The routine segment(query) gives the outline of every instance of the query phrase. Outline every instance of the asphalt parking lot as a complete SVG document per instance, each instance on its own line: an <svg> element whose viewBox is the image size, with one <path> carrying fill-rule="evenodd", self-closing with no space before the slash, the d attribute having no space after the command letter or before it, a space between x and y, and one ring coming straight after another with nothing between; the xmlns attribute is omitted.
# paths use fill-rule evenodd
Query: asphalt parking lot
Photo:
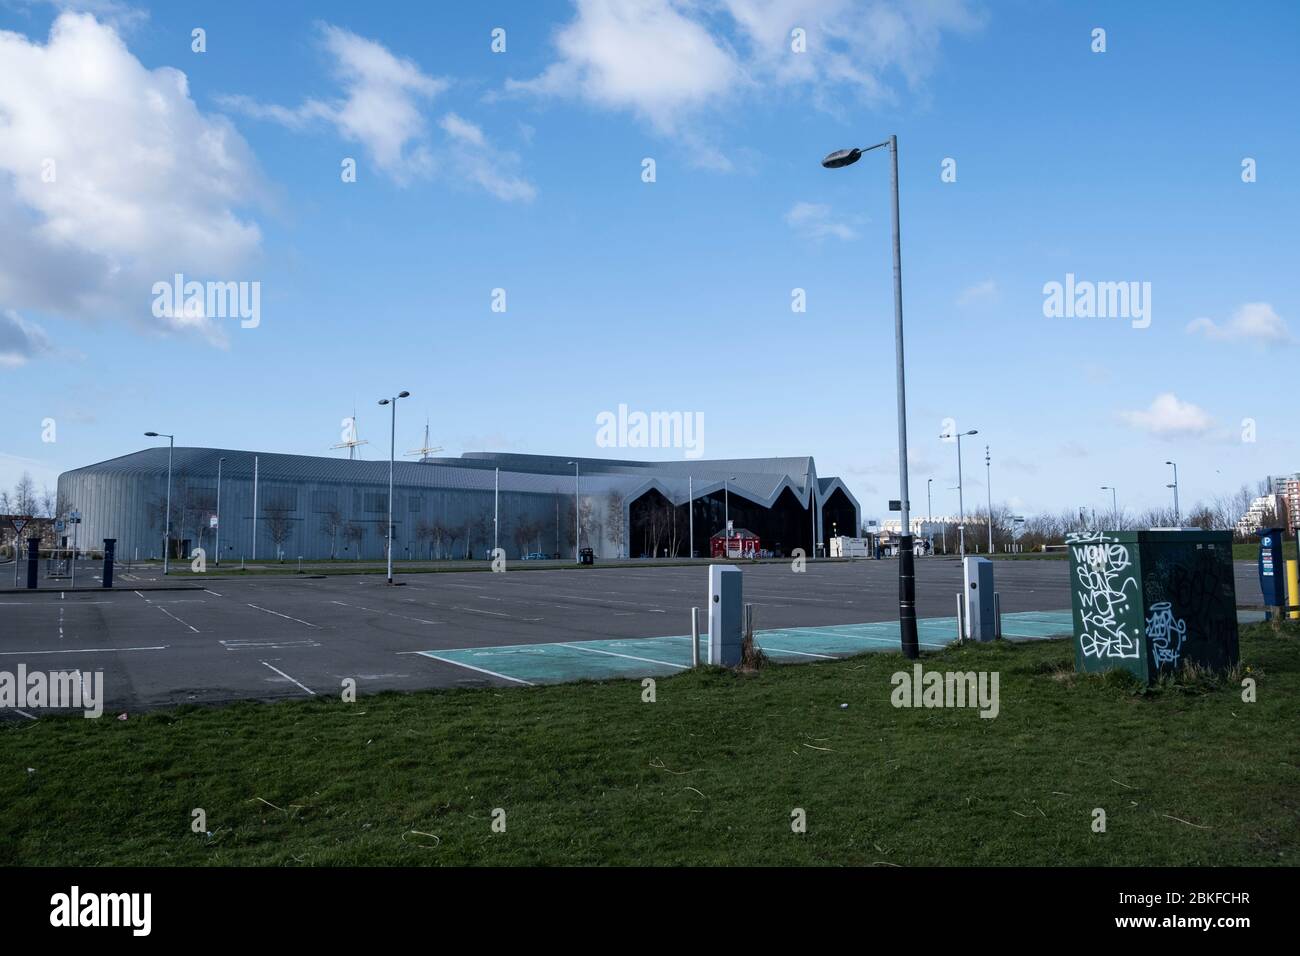
<svg viewBox="0 0 1300 956"><path fill-rule="evenodd" d="M184 590L131 590L131 580L110 591L0 592L0 671L14 672L20 662L28 669L103 671L106 708L114 711L248 699L269 700L339 693L343 679L355 679L358 693L508 683L456 664L424 656L422 652L495 646L656 637L689 633L691 606L706 606L707 568L649 566L398 575L399 586L388 587L382 575L307 577L208 578ZM758 629L842 625L891 620L897 616L897 566L893 561L810 562L805 573L794 573L786 563L745 566L745 601L754 604ZM1068 564L1062 561L998 561L995 574L1003 613L1068 609ZM917 561L918 617L952 617L962 570L957 559L930 558ZM1253 579L1253 567L1238 565L1239 595Z"/></svg>

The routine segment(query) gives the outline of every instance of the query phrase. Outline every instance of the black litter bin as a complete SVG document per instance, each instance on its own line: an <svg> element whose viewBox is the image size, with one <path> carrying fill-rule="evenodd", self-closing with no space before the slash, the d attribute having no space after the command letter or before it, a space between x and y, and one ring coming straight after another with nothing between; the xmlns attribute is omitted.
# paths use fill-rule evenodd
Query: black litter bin
<svg viewBox="0 0 1300 956"><path fill-rule="evenodd" d="M1085 531L1068 536L1076 671L1088 673L1125 668L1147 684L1189 662L1220 670L1238 663L1238 639L1231 531L1147 530L1143 531Z"/></svg>
<svg viewBox="0 0 1300 956"><path fill-rule="evenodd" d="M594 555L594 550L590 548L582 548L579 553L579 563L586 565L594 565L595 556Z"/></svg>

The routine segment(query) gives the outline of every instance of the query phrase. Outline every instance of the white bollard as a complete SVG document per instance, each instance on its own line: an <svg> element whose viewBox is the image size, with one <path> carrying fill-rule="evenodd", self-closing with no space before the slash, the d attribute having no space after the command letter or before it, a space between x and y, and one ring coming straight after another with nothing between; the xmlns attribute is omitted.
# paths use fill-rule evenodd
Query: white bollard
<svg viewBox="0 0 1300 956"><path fill-rule="evenodd" d="M694 606L691 610L691 668L698 668L699 664L699 608Z"/></svg>

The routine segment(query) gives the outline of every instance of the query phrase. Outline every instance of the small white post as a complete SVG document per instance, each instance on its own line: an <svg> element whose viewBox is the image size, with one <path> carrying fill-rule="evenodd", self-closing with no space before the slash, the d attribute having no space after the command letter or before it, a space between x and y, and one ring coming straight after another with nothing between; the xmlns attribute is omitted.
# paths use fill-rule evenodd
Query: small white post
<svg viewBox="0 0 1300 956"><path fill-rule="evenodd" d="M699 664L699 608L694 606L691 610L691 664L692 668L698 668Z"/></svg>

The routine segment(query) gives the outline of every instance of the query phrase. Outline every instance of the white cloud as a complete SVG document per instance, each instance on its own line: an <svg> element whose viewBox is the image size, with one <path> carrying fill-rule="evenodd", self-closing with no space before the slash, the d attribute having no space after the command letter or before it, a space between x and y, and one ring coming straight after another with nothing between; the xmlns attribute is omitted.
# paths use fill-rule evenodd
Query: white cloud
<svg viewBox="0 0 1300 956"><path fill-rule="evenodd" d="M53 348L46 334L42 328L24 319L13 310L2 310L0 314L0 367L14 367L22 365L32 359L53 353Z"/></svg>
<svg viewBox="0 0 1300 956"><path fill-rule="evenodd" d="M835 218L829 205L809 203L800 201L794 204L784 217L787 224L805 238L819 240L829 237L847 240L857 238L857 233L849 223Z"/></svg>
<svg viewBox="0 0 1300 956"><path fill-rule="evenodd" d="M465 144L482 148L486 146L486 140L481 129L454 113L448 113L443 118L440 125L452 138Z"/></svg>
<svg viewBox="0 0 1300 956"><path fill-rule="evenodd" d="M144 9L132 6L122 0L17 0L29 6L45 3L61 12L88 13L94 15L98 20L109 24L120 32L128 32L147 21L150 13Z"/></svg>
<svg viewBox="0 0 1300 956"><path fill-rule="evenodd" d="M536 195L536 188L518 173L520 161L517 155L493 148L480 128L454 113L447 113L440 122L440 126L449 135L449 145L442 154L455 179L474 182L497 198L506 201L532 201Z"/></svg>
<svg viewBox="0 0 1300 956"><path fill-rule="evenodd" d="M450 87L448 80L426 74L413 61L397 56L381 44L335 26L321 24L320 42L333 61L333 73L343 89L342 96L334 100L308 99L295 108L261 102L246 96L230 95L218 98L225 107L253 118L273 121L299 132L321 123L333 126L344 139L361 145L376 168L400 186L440 174L453 182L473 182L501 200L532 201L537 189L519 173L520 161L516 154L492 147L480 127L454 113L446 113L438 123L447 140L435 146L425 111L429 103Z"/></svg>
<svg viewBox="0 0 1300 956"><path fill-rule="evenodd" d="M648 120L659 132L677 132L682 114L699 109L732 91L744 78L734 54L721 44L706 25L688 16L689 5L661 0L576 0L576 18L557 33L554 43L560 58L532 81L508 81L506 88L550 95L577 96L609 109L630 109Z"/></svg>
<svg viewBox="0 0 1300 956"><path fill-rule="evenodd" d="M957 304L963 306L994 302L998 296L997 283L992 279L987 279L971 286L962 291L957 299Z"/></svg>
<svg viewBox="0 0 1300 956"><path fill-rule="evenodd" d="M556 60L534 79L507 81L506 90L580 99L600 108L629 111L649 122L656 132L676 138L688 148L697 164L729 169L728 157L710 141L712 122L739 95L789 88L823 109L839 111L840 101L878 105L896 100L892 79L896 73L910 89L918 89L933 67L944 32L972 30L981 25L964 0L934 0L922 3L897 0L726 0L704 3L693 0L575 0L575 17L555 35ZM804 29L807 39L806 52L793 52L791 30Z"/></svg>
<svg viewBox="0 0 1300 956"><path fill-rule="evenodd" d="M149 70L134 57L113 28L84 13L59 15L44 46L14 32L0 32L0 113L5 123L0 142L0 285L0 307L86 318L123 317L159 328L152 314L152 284L179 271L196 278L240 279L260 245L260 230L237 210L259 197L260 181L250 149L225 118L201 113L190 97L185 74L168 66ZM166 319L160 327L175 329Z"/></svg>
<svg viewBox="0 0 1300 956"><path fill-rule="evenodd" d="M1201 408L1191 403L1180 400L1172 393L1162 393L1156 397L1147 409L1121 412L1121 418L1132 426L1157 436L1202 435L1210 431L1214 424L1212 418Z"/></svg>
<svg viewBox="0 0 1300 956"><path fill-rule="evenodd" d="M1202 334L1208 339L1218 341L1246 341L1260 344L1287 345L1295 344L1296 340L1286 323L1274 310L1270 303L1246 303L1238 308L1226 323L1221 325L1208 318L1198 318L1187 324L1186 331L1190 334Z"/></svg>
<svg viewBox="0 0 1300 956"><path fill-rule="evenodd" d="M873 105L895 101L890 75L896 72L910 89L918 89L933 68L944 31L968 32L980 27L981 21L964 0L931 0L927 2L878 0L722 0L746 45L750 69L778 82L808 85L821 97L841 90ZM793 54L791 30L803 28L807 39L807 52Z"/></svg>
<svg viewBox="0 0 1300 956"><path fill-rule="evenodd" d="M319 24L320 43L332 60L332 72L342 88L342 96L332 100L309 99L296 108L261 103L246 96L226 96L218 99L224 106L255 118L275 121L298 131L320 121L331 123L345 140L361 144L376 167L401 185L431 172L435 163L426 139L428 131L421 104L448 89L448 81L427 75L410 59L398 57L381 44L331 24Z"/></svg>

